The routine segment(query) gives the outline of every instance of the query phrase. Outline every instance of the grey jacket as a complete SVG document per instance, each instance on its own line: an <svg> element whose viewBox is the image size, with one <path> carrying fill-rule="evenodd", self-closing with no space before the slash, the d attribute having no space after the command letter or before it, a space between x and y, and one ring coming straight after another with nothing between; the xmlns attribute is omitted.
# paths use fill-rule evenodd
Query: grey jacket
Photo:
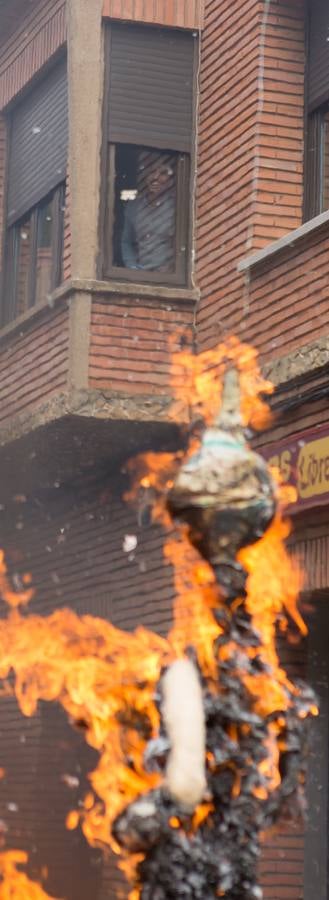
<svg viewBox="0 0 329 900"><path fill-rule="evenodd" d="M175 223L175 200L173 194L167 194L153 203L145 196L141 196L131 201L126 201L125 206L124 223L121 242L121 250L123 262L126 268L138 268L152 270L172 271L174 267Z"/></svg>

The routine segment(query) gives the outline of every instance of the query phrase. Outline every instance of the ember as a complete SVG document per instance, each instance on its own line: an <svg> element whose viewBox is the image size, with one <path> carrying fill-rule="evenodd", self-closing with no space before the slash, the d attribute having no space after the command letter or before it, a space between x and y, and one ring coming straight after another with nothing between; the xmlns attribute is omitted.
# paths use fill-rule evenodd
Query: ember
<svg viewBox="0 0 329 900"><path fill-rule="evenodd" d="M303 685L291 683L279 664L275 647L276 624L284 625L288 616L305 630L295 603L301 579L282 546L289 527L281 519L281 493L261 458L247 446L244 429L248 422L258 425L268 412L258 392L270 389L260 378L253 351L235 342L195 358L182 354L174 362L175 373L184 365L189 376L177 385L177 400L188 404L193 421L207 425L200 440L194 436L185 458L180 454L149 454L132 462L129 468L138 475L134 496L141 516L150 508L169 530L164 555L173 564L177 597L172 631L165 640L141 628L129 635L92 616L77 617L70 609L57 611L47 618L21 615L17 607L31 598L30 586L20 596L11 590L2 559L1 594L12 608L6 621L0 620L0 677L5 680L14 670L16 695L23 714L32 715L39 700L59 700L73 723L83 725L87 741L100 752L99 764L90 777L92 790L85 796L83 812L71 810L66 827L81 825L88 841L123 849L128 856L123 866L135 880L135 892L144 900L169 900L179 896L195 900L225 896L233 900L261 897L256 875L260 835L288 806L291 813L302 808L305 761L304 719L317 712L313 693ZM211 415L216 390L224 385L218 419ZM123 553L136 547L134 535L126 535ZM4 870L4 885L17 875L15 867Z"/></svg>

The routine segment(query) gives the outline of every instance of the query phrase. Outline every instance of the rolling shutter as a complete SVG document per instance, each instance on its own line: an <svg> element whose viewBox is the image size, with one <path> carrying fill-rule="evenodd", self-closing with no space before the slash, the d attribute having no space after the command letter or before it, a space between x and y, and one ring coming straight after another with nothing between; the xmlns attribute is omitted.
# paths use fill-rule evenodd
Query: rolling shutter
<svg viewBox="0 0 329 900"><path fill-rule="evenodd" d="M66 174L68 142L68 98L66 61L63 61L46 76L13 110L11 124L11 147L9 163L8 204L8 221L10 225L44 198L59 184L65 180Z"/></svg>
<svg viewBox="0 0 329 900"><path fill-rule="evenodd" d="M309 49L308 72L308 109L311 111L329 99L329 0L312 0L309 4Z"/></svg>
<svg viewBox="0 0 329 900"><path fill-rule="evenodd" d="M167 29L160 30L141 26L125 26L113 25L111 29L110 54L110 74L108 119L109 123L109 140L114 143L122 143L189 152L191 145L193 114L193 62L195 38L190 34Z"/></svg>

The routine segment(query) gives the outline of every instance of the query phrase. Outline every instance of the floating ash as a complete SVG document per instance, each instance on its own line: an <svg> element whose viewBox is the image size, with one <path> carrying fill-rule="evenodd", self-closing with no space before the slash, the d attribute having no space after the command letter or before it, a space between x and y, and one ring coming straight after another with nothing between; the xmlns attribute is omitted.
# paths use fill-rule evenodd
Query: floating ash
<svg viewBox="0 0 329 900"><path fill-rule="evenodd" d="M173 568L175 588L174 624L166 639L139 627L134 633L123 632L103 620L61 609L44 618L19 610L31 600L32 591L28 577L20 594L13 590L4 561L0 556L0 590L10 609L7 618L0 620L0 676L5 690L13 689L24 716L34 714L39 699L59 702L91 746L99 751L99 763L90 776L90 790L66 819L68 830L81 826L88 842L124 852L120 864L134 884L133 900L213 900L221 895L230 900L259 900L261 893L256 876L261 832L285 815L302 810L305 773L305 718L318 712L312 692L301 684L293 684L279 664L275 646L276 627L291 619L305 632L296 604L301 579L283 545L290 528L281 516L282 489L276 485L263 460L248 447L244 430L248 423L258 423L267 413L258 391L269 390L259 374L253 351L234 340L195 358L183 353L173 358L177 401L188 406L193 421L205 421L202 439L192 439L185 457L181 454L147 454L130 464L138 482L129 499L137 498L140 522L153 511L154 521L161 521L166 533L163 557ZM2 898L11 897L10 888L20 874L15 867L5 870ZM138 551L135 536L126 534L122 554ZM218 391L220 411L216 420L212 409ZM70 777L62 773L70 791Z"/></svg>

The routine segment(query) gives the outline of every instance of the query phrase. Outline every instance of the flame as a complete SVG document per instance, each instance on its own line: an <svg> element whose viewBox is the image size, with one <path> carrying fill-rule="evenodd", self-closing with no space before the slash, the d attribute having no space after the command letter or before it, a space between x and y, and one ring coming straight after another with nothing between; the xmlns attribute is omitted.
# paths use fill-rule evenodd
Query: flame
<svg viewBox="0 0 329 900"><path fill-rule="evenodd" d="M257 429L261 429L268 425L271 419L269 408L261 395L273 393L273 385L262 377L257 361L257 351L248 345L242 343L233 335L227 342L221 343L214 349L194 355L184 350L172 354L172 384L175 400L170 412L172 418L180 423L187 418L192 420L201 416L207 424L211 424L220 406L224 373L228 363L233 364L239 370L241 393L241 411L243 423ZM214 410L214 396L216 400L216 407Z"/></svg>
<svg viewBox="0 0 329 900"><path fill-rule="evenodd" d="M38 883L30 880L26 874L18 869L18 866L27 864L28 856L24 851L13 850L4 852L0 854L0 900L56 900L46 893Z"/></svg>
<svg viewBox="0 0 329 900"><path fill-rule="evenodd" d="M240 552L239 559L248 571L247 608L259 637L259 647L243 651L233 643L215 651L216 640L222 632L211 611L222 603L212 569L191 546L184 527L174 528L166 508L166 499L183 454L160 454L148 453L130 462L127 469L136 481L126 499L135 503L141 521L146 509L151 509L154 521L160 522L165 530L164 559L173 569L176 595L173 626L166 640L140 627L133 634L120 631L107 622L91 616L77 616L72 610L58 610L47 617L21 614L18 607L28 603L33 593L30 586L18 594L11 589L3 554L0 555L0 590L10 609L7 620L0 620L0 679L6 680L11 672L15 672L14 689L21 710L27 717L34 714L39 700L59 701L72 722L83 726L87 742L99 751L99 763L89 777L91 789L85 798L82 807L69 813L66 823L68 830L80 825L90 844L108 845L118 854L120 850L110 831L114 819L136 797L161 783L162 775L145 771L144 752L149 737L156 734L159 726L159 714L154 701L154 692L163 666L182 656L191 640L202 672L218 690L216 652L235 657L254 701L254 709L263 716L287 708L289 693L293 688L279 664L275 647L275 630L278 622L284 627L288 615L305 634L305 626L297 608L297 598L301 584L301 575L284 548L283 542L289 532L289 526L279 513L270 529L258 543ZM227 360L235 363L241 376L243 422L257 428L269 419L268 408L259 394L269 393L273 388L260 377L255 351L232 338L227 344L195 357L183 351L173 355L173 385L175 397L171 416L181 419L183 409L194 419L201 416L208 424L218 411L222 377ZM266 757L259 766L266 785L254 789L264 797L279 784L278 739L280 723L278 718L269 728ZM17 864L26 860L15 850L16 855L4 854L1 862L3 879L1 899L24 897L19 892L26 876L17 871ZM260 654L268 669L257 677L248 675L243 655ZM211 804L204 803L196 810L192 827L197 827L210 812ZM36 900L47 897L35 884L24 896ZM129 877L140 856L120 863ZM233 790L240 792L237 778ZM133 891L131 897L136 900L139 892Z"/></svg>
<svg viewBox="0 0 329 900"><path fill-rule="evenodd" d="M28 604L32 598L34 593L33 588L27 588L18 592L13 590L10 585L7 572L7 567L5 561L3 550L0 550L0 595L7 604L13 608ZM27 573L23 576L23 581L25 584L29 584L31 580L31 575Z"/></svg>
<svg viewBox="0 0 329 900"><path fill-rule="evenodd" d="M186 645L189 640L188 636L193 635L193 646L196 650L199 663L205 675L216 677L216 661L213 648L214 641L222 633L211 612L219 604L219 593L211 567L207 562L201 559L188 540L186 527L182 526L173 535L167 538L164 545L164 556L171 563L174 573L175 592L174 625L168 636L168 640L177 657L183 656L186 650Z"/></svg>

